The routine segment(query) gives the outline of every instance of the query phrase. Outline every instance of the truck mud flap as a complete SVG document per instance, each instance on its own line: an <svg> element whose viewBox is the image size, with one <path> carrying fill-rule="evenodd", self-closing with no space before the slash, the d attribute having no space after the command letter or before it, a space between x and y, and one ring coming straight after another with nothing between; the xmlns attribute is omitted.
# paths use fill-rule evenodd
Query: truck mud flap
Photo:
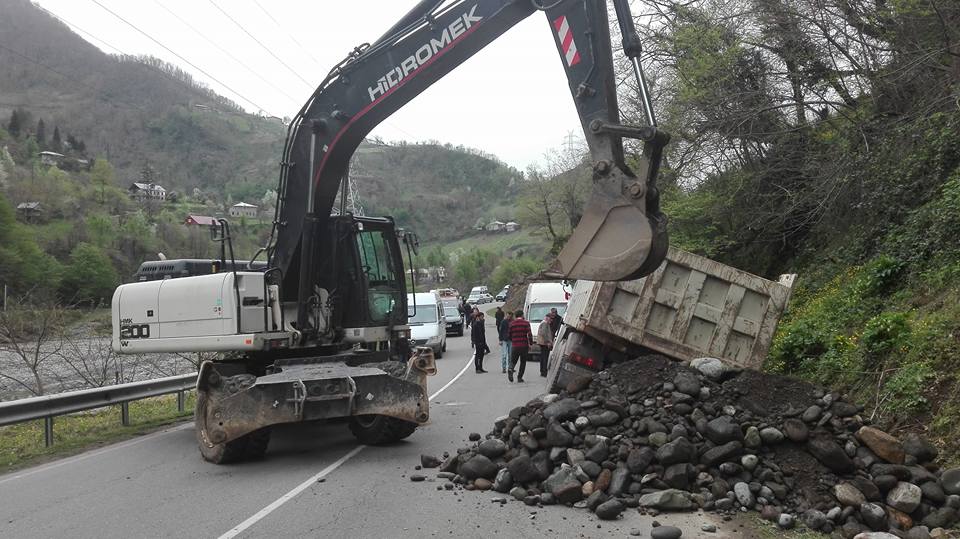
<svg viewBox="0 0 960 539"><path fill-rule="evenodd" d="M394 361L352 367L344 362L286 364L277 372L258 377L251 374L224 376L216 362L203 362L198 377L198 402L195 420L203 441L210 444L225 443L269 425L372 414L385 415L420 424L429 420L429 407L425 377L436 373L434 358L431 349L419 349L406 364Z"/></svg>

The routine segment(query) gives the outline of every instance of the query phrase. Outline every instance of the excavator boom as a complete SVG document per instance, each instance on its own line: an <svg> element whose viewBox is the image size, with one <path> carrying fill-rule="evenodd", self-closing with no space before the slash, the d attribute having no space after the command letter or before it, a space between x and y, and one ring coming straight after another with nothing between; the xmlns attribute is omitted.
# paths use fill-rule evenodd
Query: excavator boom
<svg viewBox="0 0 960 539"><path fill-rule="evenodd" d="M327 225L350 159L360 142L376 125L514 25L539 10L545 13L582 125L593 164L593 189L580 223L555 261L544 272L545 277L602 280L632 280L655 270L667 249L666 220L659 210L655 182L662 148L670 137L653 125L652 109L647 98L648 125L639 128L620 125L606 0L459 0L451 2L421 1L377 42L357 48L326 77L290 125L282 163L274 239L268 249L270 267L278 267L284 278L285 299L307 304L315 284L310 277L317 273L314 240ZM626 0L614 0L626 50L639 70L638 41L627 48L627 38L636 36ZM622 137L642 138L645 148L642 169L636 175L625 163ZM518 123L535 129L535 119L504 118L504 126L513 130ZM644 96L648 96L641 70L638 75Z"/></svg>

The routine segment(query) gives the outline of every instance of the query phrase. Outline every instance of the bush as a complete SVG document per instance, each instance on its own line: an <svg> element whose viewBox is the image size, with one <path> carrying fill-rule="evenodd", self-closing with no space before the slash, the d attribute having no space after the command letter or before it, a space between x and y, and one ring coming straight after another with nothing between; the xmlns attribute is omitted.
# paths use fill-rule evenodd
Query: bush
<svg viewBox="0 0 960 539"><path fill-rule="evenodd" d="M63 289L62 294L64 298L83 304L95 305L109 303L115 288L119 282L119 278L109 258L97 247L88 243L81 243L71 252L69 265L67 266L63 282Z"/></svg>

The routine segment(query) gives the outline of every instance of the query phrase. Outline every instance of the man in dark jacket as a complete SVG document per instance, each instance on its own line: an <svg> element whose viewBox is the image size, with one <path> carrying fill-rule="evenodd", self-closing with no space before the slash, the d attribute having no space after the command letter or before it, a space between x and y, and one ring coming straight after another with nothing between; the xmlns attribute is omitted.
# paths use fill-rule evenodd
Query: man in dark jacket
<svg viewBox="0 0 960 539"><path fill-rule="evenodd" d="M556 308L551 308L550 315L550 326L554 336L556 336L562 324L562 318L559 314Z"/></svg>
<svg viewBox="0 0 960 539"><path fill-rule="evenodd" d="M495 316L495 323L497 328L499 328L502 321L505 317L505 314L501 307L498 306L496 309Z"/></svg>
<svg viewBox="0 0 960 539"><path fill-rule="evenodd" d="M476 373L486 373L482 364L484 355L490 351L485 338L485 322L483 312L478 312L475 316L471 326L471 340L474 350L474 360Z"/></svg>
<svg viewBox="0 0 960 539"><path fill-rule="evenodd" d="M517 381L522 383L526 364L529 347L533 341L533 337L531 331L531 327L528 321L524 319L522 309L515 312L515 318L510 324L509 331L509 335L511 342L511 354L510 363L508 371L508 380L513 383L513 377L515 366L519 361L520 364Z"/></svg>

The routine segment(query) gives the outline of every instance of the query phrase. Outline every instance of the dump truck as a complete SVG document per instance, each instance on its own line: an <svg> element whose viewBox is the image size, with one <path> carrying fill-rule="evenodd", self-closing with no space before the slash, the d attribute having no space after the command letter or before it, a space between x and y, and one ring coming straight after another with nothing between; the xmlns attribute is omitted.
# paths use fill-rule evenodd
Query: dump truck
<svg viewBox="0 0 960 539"><path fill-rule="evenodd" d="M759 369L765 359L778 322L788 303L796 274L781 275L778 281L769 280L685 251L671 247L660 267L649 276L631 281L607 282L580 280L575 283L549 362L548 389L555 392L578 378L595 374L611 362L650 353L659 353L683 361L704 357L716 358L734 367Z"/></svg>

